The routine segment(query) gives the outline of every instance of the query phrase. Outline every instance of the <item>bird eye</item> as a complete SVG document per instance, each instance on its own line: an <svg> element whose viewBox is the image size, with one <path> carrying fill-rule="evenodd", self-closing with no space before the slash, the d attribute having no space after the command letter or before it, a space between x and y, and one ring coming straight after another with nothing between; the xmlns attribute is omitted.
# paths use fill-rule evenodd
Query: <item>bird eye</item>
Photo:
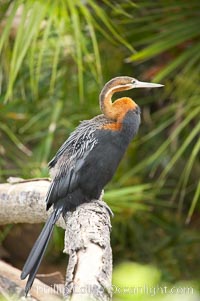
<svg viewBox="0 0 200 301"><path fill-rule="evenodd" d="M133 84L137 82L136 81L134 78L131 83Z"/></svg>

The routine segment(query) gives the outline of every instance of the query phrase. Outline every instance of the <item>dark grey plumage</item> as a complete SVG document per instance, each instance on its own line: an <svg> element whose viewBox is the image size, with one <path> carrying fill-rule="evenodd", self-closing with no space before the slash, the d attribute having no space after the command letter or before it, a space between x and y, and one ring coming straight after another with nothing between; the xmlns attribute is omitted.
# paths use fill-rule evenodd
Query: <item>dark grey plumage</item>
<svg viewBox="0 0 200 301"><path fill-rule="evenodd" d="M64 198L75 189L78 184L78 173L85 161L88 155L98 143L98 139L95 135L95 131L100 128L105 124L109 123L114 121L107 118L103 114L97 116L90 120L85 120L81 122L74 132L73 131L66 141L60 148L54 157L49 163L50 173L52 180L46 200L47 206L48 210L54 202L60 198Z"/></svg>
<svg viewBox="0 0 200 301"><path fill-rule="evenodd" d="M62 213L64 214L66 210L73 209L80 200L81 195L75 194L75 198L70 198L70 193L76 189L75 185L78 185L77 175L85 160L88 155L98 142L97 138L94 134L96 130L101 128L103 124L107 124L110 120L103 115L100 115L90 120L82 121L80 124L64 143L53 158L49 163L50 172L52 180L46 198L47 211L54 204L54 210L48 219L45 225L29 255L23 268L21 275L21 279L25 279L29 274L29 277L25 289L26 296L30 289L44 254L53 230L54 225ZM67 198L68 193L69 194L68 201Z"/></svg>
<svg viewBox="0 0 200 301"><path fill-rule="evenodd" d="M62 207L58 207L49 217L46 223L34 245L27 259L22 271L21 275L21 279L25 279L29 274L29 276L25 289L25 295L27 296L28 292L30 289L34 280L36 274L45 252L55 224L59 217L62 211Z"/></svg>

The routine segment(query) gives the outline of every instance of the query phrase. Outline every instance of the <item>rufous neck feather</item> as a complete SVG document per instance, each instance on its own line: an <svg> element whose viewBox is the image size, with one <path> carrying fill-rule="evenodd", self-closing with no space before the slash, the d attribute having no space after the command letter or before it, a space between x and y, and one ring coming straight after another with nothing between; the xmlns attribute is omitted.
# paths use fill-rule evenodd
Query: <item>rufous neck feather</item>
<svg viewBox="0 0 200 301"><path fill-rule="evenodd" d="M123 97L116 100L112 103L112 97L114 93L122 90L121 87L116 87L108 89L105 89L106 87L103 89L100 95L100 107L103 114L108 118L116 121L120 121L121 123L121 120L126 113L130 110L134 110L137 106L137 105L131 98L127 97Z"/></svg>

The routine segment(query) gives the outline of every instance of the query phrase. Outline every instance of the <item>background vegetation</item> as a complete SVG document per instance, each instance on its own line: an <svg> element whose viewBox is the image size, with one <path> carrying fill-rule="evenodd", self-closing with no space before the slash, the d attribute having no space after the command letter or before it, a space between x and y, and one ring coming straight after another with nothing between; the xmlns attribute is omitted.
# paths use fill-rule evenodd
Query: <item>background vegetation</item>
<svg viewBox="0 0 200 301"><path fill-rule="evenodd" d="M135 99L142 109L142 124L138 135L131 145L114 179L106 189L105 199L114 211L112 238L115 265L121 262L128 261L136 262L143 265L122 265L119 275L123 275L124 268L132 284L139 285L131 276L146 268L144 275L150 275L146 282L155 285L182 283L198 288L200 280L200 262L199 251L200 245L199 228L200 164L199 159L200 141L199 137L200 127L200 2L196 0L123 1L67 0L45 1L19 0L11 1L1 0L0 21L0 175L2 183L9 176L18 176L27 178L48 176L47 163L80 120L88 119L100 113L98 105L98 96L103 84L111 78L120 75L128 75L143 80L161 83L165 85L164 89L130 91L126 93ZM119 299L128 298L146 300L147 296L143 295L137 296L121 294ZM124 285L117 276L114 278L118 285ZM56 232L55 239L63 241L60 235ZM149 282L155 274L155 281Z"/></svg>

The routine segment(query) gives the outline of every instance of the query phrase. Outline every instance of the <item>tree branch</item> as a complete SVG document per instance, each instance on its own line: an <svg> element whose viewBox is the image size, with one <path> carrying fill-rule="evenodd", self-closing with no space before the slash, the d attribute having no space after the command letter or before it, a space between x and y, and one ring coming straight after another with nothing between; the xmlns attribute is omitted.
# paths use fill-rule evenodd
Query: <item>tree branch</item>
<svg viewBox="0 0 200 301"><path fill-rule="evenodd" d="M77 207L76 210L67 213L64 219L59 219L58 224L66 229L65 236L65 245L64 252L69 254L69 259L66 276L65 293L67 300L74 301L79 300L83 301L94 300L103 301L111 300L112 255L110 244L110 232L111 228L110 221L110 217L111 211L109 207L101 200L95 200L89 203L85 203ZM46 211L44 200L50 183L48 180L35 179L37 180L16 180L10 184L0 184L0 204L1 208L0 215L0 224L17 223L37 223L44 222L47 218L48 214Z"/></svg>
<svg viewBox="0 0 200 301"><path fill-rule="evenodd" d="M110 231L111 229L109 212L108 207L103 201L93 201L93 202L80 205L74 212L68 212L65 217L65 221L67 226L65 234L65 250L63 251L70 255L68 264L65 291L66 296L68 297L70 301L100 300L102 301L111 299L112 258L112 251L110 245Z"/></svg>
<svg viewBox="0 0 200 301"><path fill-rule="evenodd" d="M45 198L50 182L49 180L34 179L30 180L26 180L15 178L11 178L11 183L0 184L0 208L1 206L0 215L0 224L19 223L40 223L45 222L48 216L51 212L50 209L48 213L46 210ZM57 224L65 229L65 225L62 219L60 219Z"/></svg>

